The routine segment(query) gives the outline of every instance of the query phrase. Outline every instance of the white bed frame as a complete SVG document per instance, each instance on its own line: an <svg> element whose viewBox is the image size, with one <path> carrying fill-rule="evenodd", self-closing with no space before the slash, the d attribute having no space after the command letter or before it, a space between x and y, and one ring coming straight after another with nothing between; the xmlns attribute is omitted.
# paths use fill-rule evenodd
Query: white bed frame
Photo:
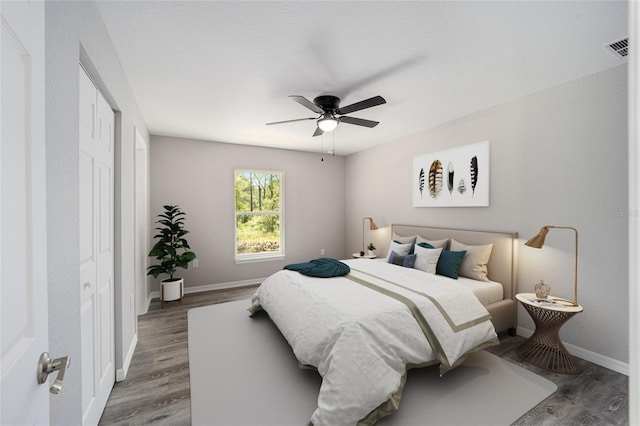
<svg viewBox="0 0 640 426"><path fill-rule="evenodd" d="M422 226L393 224L391 227L392 235L408 236L419 235L430 240L435 240L451 238L468 245L494 244L488 265L489 279L502 284L504 289L503 300L485 306L492 316L492 321L497 333L507 331L514 336L517 325L517 321L515 296L517 292L517 244L518 234L514 232L499 232Z"/></svg>

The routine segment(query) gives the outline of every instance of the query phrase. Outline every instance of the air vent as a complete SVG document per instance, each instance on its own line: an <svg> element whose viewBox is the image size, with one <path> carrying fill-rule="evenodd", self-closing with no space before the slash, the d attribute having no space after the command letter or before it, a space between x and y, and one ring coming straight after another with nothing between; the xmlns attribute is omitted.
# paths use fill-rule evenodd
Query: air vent
<svg viewBox="0 0 640 426"><path fill-rule="evenodd" d="M628 37L617 41L615 41L605 45L605 48L617 57L620 58L626 58L628 54Z"/></svg>

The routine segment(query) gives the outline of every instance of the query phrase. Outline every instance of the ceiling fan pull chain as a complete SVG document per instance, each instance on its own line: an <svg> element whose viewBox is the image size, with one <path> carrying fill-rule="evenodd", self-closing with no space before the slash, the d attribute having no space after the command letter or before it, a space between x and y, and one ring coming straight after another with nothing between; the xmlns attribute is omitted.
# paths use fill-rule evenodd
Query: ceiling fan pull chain
<svg viewBox="0 0 640 426"><path fill-rule="evenodd" d="M332 141L333 139L332 146L332 156L335 156L335 132L336 131L332 132Z"/></svg>

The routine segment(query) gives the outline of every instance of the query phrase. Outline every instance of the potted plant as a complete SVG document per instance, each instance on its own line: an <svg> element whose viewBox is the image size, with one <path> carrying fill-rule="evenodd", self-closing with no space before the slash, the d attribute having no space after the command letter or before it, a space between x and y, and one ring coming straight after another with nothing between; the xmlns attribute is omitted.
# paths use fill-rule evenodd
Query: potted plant
<svg viewBox="0 0 640 426"><path fill-rule="evenodd" d="M374 244L370 242L367 247L369 257L370 256L375 256L375 252L376 248Z"/></svg>
<svg viewBox="0 0 640 426"><path fill-rule="evenodd" d="M185 213L176 205L164 205L164 213L159 214L156 223L160 225L154 229L160 232L153 236L157 241L148 255L157 259L159 263L149 266L147 270L147 275L153 275L155 279L162 274L170 276L161 281L161 302L182 299L184 291L184 285L183 278L173 277L178 267L188 269L188 264L196 258L196 254L190 250L190 246L184 236L189 233L184 227Z"/></svg>

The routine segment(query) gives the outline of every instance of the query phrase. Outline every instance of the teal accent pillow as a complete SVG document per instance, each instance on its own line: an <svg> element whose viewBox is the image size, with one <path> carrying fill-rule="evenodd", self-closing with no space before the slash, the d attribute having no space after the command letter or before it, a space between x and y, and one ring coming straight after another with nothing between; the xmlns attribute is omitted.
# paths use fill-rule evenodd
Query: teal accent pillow
<svg viewBox="0 0 640 426"><path fill-rule="evenodd" d="M432 245L428 243L424 242L421 242L417 244L419 246L424 248L435 249L433 248L437 248Z"/></svg>
<svg viewBox="0 0 640 426"><path fill-rule="evenodd" d="M390 263L401 266L409 268L413 268L415 262L416 256L415 254L411 254L403 256L396 253L396 252L392 251L389 257L388 263Z"/></svg>
<svg viewBox="0 0 640 426"><path fill-rule="evenodd" d="M467 251L453 251L443 250L438 260L436 267L436 274L446 276L454 279L458 279L458 271L464 257Z"/></svg>

